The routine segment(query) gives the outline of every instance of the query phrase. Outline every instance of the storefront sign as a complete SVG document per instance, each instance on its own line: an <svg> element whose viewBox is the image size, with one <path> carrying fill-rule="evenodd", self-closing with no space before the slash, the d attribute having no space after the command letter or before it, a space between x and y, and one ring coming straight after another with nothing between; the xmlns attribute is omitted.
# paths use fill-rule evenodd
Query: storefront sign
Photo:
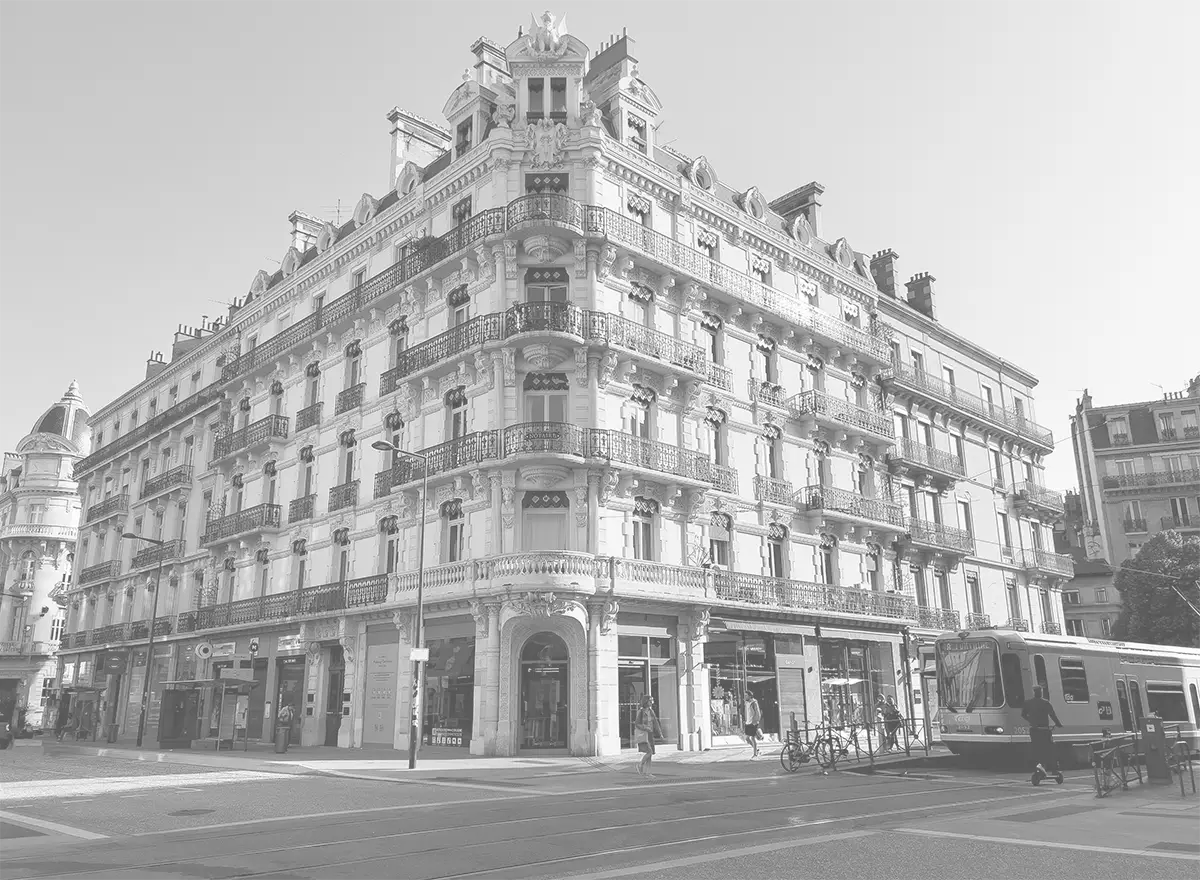
<svg viewBox="0 0 1200 880"><path fill-rule="evenodd" d="M277 653L293 653L305 651L303 640L299 634L279 636L277 640Z"/></svg>
<svg viewBox="0 0 1200 880"><path fill-rule="evenodd" d="M391 745L394 740L396 724L396 697L399 664L398 649L398 634L394 627L389 627L389 631L367 631L363 742L380 745Z"/></svg>
<svg viewBox="0 0 1200 880"><path fill-rule="evenodd" d="M118 675L124 673L126 668L125 657L121 655L112 653L108 653L104 657L103 669L105 674Z"/></svg>
<svg viewBox="0 0 1200 880"><path fill-rule="evenodd" d="M226 680L249 681L254 681L254 673L253 669L232 668L223 668L219 670L219 678Z"/></svg>
<svg viewBox="0 0 1200 880"><path fill-rule="evenodd" d="M433 728L432 731L431 745L459 747L463 746L463 730L459 728Z"/></svg>
<svg viewBox="0 0 1200 880"><path fill-rule="evenodd" d="M229 657L235 654L236 650L236 642L227 642L227 643L212 644L212 657Z"/></svg>

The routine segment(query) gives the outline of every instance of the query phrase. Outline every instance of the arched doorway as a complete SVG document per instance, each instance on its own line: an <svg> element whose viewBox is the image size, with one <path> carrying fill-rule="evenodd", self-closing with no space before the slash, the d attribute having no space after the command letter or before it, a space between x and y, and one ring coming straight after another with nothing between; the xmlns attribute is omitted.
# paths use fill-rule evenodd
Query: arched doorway
<svg viewBox="0 0 1200 880"><path fill-rule="evenodd" d="M522 648L520 665L521 749L566 748L568 744L570 679L568 649L563 639L553 633L541 632L530 637Z"/></svg>

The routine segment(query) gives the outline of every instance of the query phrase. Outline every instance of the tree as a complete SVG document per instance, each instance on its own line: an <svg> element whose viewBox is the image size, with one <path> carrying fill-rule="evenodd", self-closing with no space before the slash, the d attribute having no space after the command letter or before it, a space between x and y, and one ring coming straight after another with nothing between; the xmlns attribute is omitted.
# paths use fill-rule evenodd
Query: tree
<svg viewBox="0 0 1200 880"><path fill-rule="evenodd" d="M1134 558L1124 563L1115 580L1115 585L1122 597L1122 610L1113 631L1114 639L1177 646L1200 646L1200 616L1193 608L1200 609L1200 538L1192 537L1185 538L1176 531L1166 531L1156 535L1145 544Z"/></svg>

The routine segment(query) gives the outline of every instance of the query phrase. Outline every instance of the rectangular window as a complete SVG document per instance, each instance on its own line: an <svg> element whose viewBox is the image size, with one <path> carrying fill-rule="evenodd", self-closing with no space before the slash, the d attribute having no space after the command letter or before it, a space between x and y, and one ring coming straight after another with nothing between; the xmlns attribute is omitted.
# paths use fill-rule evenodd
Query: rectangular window
<svg viewBox="0 0 1200 880"><path fill-rule="evenodd" d="M1126 417L1109 417L1106 421L1108 427L1110 443L1113 445L1127 445L1130 441L1128 423Z"/></svg>
<svg viewBox="0 0 1200 880"><path fill-rule="evenodd" d="M919 567L913 566L911 570L913 576L917 605L923 607L929 607L927 589L924 569Z"/></svg>
<svg viewBox="0 0 1200 880"><path fill-rule="evenodd" d="M1043 689L1043 697L1049 700L1052 696L1050 689L1046 665L1045 660L1043 655L1038 654L1033 656L1034 678L1034 683Z"/></svg>
<svg viewBox="0 0 1200 880"><path fill-rule="evenodd" d="M653 515L647 510L635 510L633 517L633 554L635 559L647 561L653 561Z"/></svg>
<svg viewBox="0 0 1200 880"><path fill-rule="evenodd" d="M1097 588L1095 591L1095 599L1096 603L1108 603L1107 594L1107 588Z"/></svg>
<svg viewBox="0 0 1200 880"><path fill-rule="evenodd" d="M1006 485L1004 476L1002 455L1000 450L990 450L992 460L993 484L998 487L1003 487Z"/></svg>
<svg viewBox="0 0 1200 880"><path fill-rule="evenodd" d="M1011 557L1012 545L1012 539L1009 518L1007 514L1003 512L998 513L1002 543L1002 548L1009 551Z"/></svg>
<svg viewBox="0 0 1200 880"><path fill-rule="evenodd" d="M979 577L976 573L968 573L966 577L967 582L968 594L970 598L972 614L983 614L983 600Z"/></svg>
<svg viewBox="0 0 1200 880"><path fill-rule="evenodd" d="M919 376L923 376L925 372L924 358L922 354L914 351L911 354L912 367L915 373Z"/></svg>
<svg viewBox="0 0 1200 880"><path fill-rule="evenodd" d="M1014 653L1004 653L1001 658L1001 673L1007 705L1012 708L1019 708L1023 706L1024 700L1024 684L1021 667L1021 659Z"/></svg>
<svg viewBox="0 0 1200 880"><path fill-rule="evenodd" d="M157 398L152 398L149 402L148 417L153 418L157 411Z"/></svg>
<svg viewBox="0 0 1200 880"><path fill-rule="evenodd" d="M326 294L323 292L313 296L313 312L320 312L323 308Z"/></svg>
<svg viewBox="0 0 1200 880"><path fill-rule="evenodd" d="M1146 694L1147 706L1149 713L1157 714L1162 720L1170 722L1188 722L1189 719L1183 684L1147 682L1146 687Z"/></svg>
<svg viewBox="0 0 1200 880"><path fill-rule="evenodd" d="M472 132L473 122L471 118L467 118L457 126L455 150L455 157L459 158L466 154L471 148L472 144Z"/></svg>
<svg viewBox="0 0 1200 880"><path fill-rule="evenodd" d="M545 85L544 80L539 78L530 78L528 82L528 103L527 120L537 120L543 118L545 110L545 103L544 99Z"/></svg>
<svg viewBox="0 0 1200 880"><path fill-rule="evenodd" d="M768 540L769 562L770 576L776 578L786 578L785 569L784 541L778 538L773 538Z"/></svg>
<svg viewBox="0 0 1200 880"><path fill-rule="evenodd" d="M944 609L951 609L953 606L949 579L947 573L939 570L935 572L935 581L938 588L940 607Z"/></svg>
<svg viewBox="0 0 1200 880"><path fill-rule="evenodd" d="M992 388L986 385L981 385L981 390L985 401L986 407L989 413L993 412L994 406L993 392Z"/></svg>
<svg viewBox="0 0 1200 880"><path fill-rule="evenodd" d="M1170 498L1171 515L1175 526L1185 526L1190 525L1190 512L1187 497Z"/></svg>
<svg viewBox="0 0 1200 880"><path fill-rule="evenodd" d="M1090 692L1082 659L1062 657L1059 661L1060 675L1062 680L1063 698L1066 703L1090 703Z"/></svg>
<svg viewBox="0 0 1200 880"><path fill-rule="evenodd" d="M461 509L455 518L448 519L446 523L446 562L453 562L463 561L464 556L465 532L465 522L462 517Z"/></svg>
<svg viewBox="0 0 1200 880"><path fill-rule="evenodd" d="M269 591L269 564L266 564L261 567L260 576L259 592L260 596L266 596Z"/></svg>
<svg viewBox="0 0 1200 880"><path fill-rule="evenodd" d="M1063 592L1064 604L1069 605L1081 605L1080 594L1078 590L1068 590Z"/></svg>
<svg viewBox="0 0 1200 880"><path fill-rule="evenodd" d="M1066 619L1067 635L1078 637L1085 637L1086 634L1083 621L1079 619Z"/></svg>
<svg viewBox="0 0 1200 880"><path fill-rule="evenodd" d="M971 505L969 500L959 500L957 503L960 527L974 537L974 530L971 509Z"/></svg>
<svg viewBox="0 0 1200 880"><path fill-rule="evenodd" d="M550 91L551 95L550 114L551 119L560 122L565 122L567 115L567 78L550 78Z"/></svg>
<svg viewBox="0 0 1200 880"><path fill-rule="evenodd" d="M951 389L955 388L955 373L952 367L943 366L943 379L946 385Z"/></svg>
<svg viewBox="0 0 1200 880"><path fill-rule="evenodd" d="M1101 619L1101 632L1103 637L1108 638L1111 634L1111 621L1108 617Z"/></svg>
<svg viewBox="0 0 1200 880"><path fill-rule="evenodd" d="M460 226L470 220L472 213L472 199L468 197L456 202L451 211L452 218L456 226Z"/></svg>
<svg viewBox="0 0 1200 880"><path fill-rule="evenodd" d="M355 271L352 275L351 290L355 289L361 286L365 282L366 268Z"/></svg>
<svg viewBox="0 0 1200 880"><path fill-rule="evenodd" d="M306 584L306 575L307 571L306 560L304 556L298 556L296 568L296 585L297 589L302 589Z"/></svg>
<svg viewBox="0 0 1200 880"><path fill-rule="evenodd" d="M397 572L399 557L399 539L397 535L385 536L384 559L384 573L391 574Z"/></svg>
<svg viewBox="0 0 1200 880"><path fill-rule="evenodd" d="M338 582L346 582L349 578L350 570L350 557L348 549L344 548L339 552L338 571Z"/></svg>

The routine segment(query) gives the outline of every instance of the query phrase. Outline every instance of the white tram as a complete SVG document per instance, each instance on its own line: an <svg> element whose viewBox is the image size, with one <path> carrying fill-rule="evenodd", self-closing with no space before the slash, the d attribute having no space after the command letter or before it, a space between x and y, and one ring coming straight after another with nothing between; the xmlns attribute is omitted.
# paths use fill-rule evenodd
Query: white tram
<svg viewBox="0 0 1200 880"><path fill-rule="evenodd" d="M1066 746L1099 740L1106 729L1114 736L1137 730L1142 716L1154 712L1170 726L1178 724L1192 751L1200 747L1200 650L998 630L982 630L943 634L935 642L941 740L956 754L979 759L1024 755L1029 743L1029 729L1020 712L1034 685L1042 687L1063 726L1053 731L1055 743Z"/></svg>

